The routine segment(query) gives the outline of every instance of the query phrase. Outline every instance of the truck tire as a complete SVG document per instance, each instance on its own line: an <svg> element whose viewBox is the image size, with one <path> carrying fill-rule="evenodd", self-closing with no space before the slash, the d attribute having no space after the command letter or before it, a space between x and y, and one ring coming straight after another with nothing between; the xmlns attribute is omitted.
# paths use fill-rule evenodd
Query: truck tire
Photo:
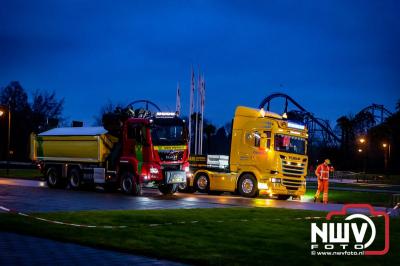
<svg viewBox="0 0 400 266"><path fill-rule="evenodd" d="M240 195L244 197L256 197L258 192L257 183L257 181L255 177L251 174L244 174L244 175L240 177L238 184L238 190Z"/></svg>
<svg viewBox="0 0 400 266"><path fill-rule="evenodd" d="M278 195L277 198L279 200L287 200L291 197L288 195Z"/></svg>
<svg viewBox="0 0 400 266"><path fill-rule="evenodd" d="M72 168L69 172L68 176L68 180L69 186L71 189L76 190L80 189L82 185L82 176L80 170L77 168Z"/></svg>
<svg viewBox="0 0 400 266"><path fill-rule="evenodd" d="M178 191L178 184L160 184L158 187L159 191L164 195L171 195Z"/></svg>
<svg viewBox="0 0 400 266"><path fill-rule="evenodd" d="M125 172L121 177L121 181L120 188L121 186L121 191L126 194L137 196L141 195L141 188L140 184L133 174L129 172Z"/></svg>
<svg viewBox="0 0 400 266"><path fill-rule="evenodd" d="M204 173L201 173L197 174L194 180L194 190L202 193L208 193L209 191L210 183L208 175Z"/></svg>
<svg viewBox="0 0 400 266"><path fill-rule="evenodd" d="M59 172L57 168L53 167L49 167L46 172L46 180L48 187L53 188L60 188L64 187L65 182L64 181L61 177Z"/></svg>

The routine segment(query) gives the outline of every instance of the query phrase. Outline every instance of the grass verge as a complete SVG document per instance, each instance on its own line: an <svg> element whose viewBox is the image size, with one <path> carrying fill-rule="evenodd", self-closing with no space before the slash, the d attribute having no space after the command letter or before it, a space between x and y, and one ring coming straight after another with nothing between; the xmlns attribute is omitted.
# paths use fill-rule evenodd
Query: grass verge
<svg viewBox="0 0 400 266"><path fill-rule="evenodd" d="M228 208L224 209L157 210L121 211L96 211L49 213L35 214L41 217L75 223L102 225L127 225L128 228L118 229L84 228L68 227L64 225L51 224L11 214L0 214L0 229L4 230L98 247L184 262L192 264L231 265L277 265L300 264L325 265L364 263L371 265L379 265L386 264L399 265L400 224L398 219L391 220L391 251L385 256L378 257L352 256L310 256L310 219L295 220L295 218L304 218L308 216L325 216L327 213L319 212L268 208ZM382 238L379 234L377 241L382 243ZM382 227L382 223L377 223L378 230ZM149 224L163 224L158 226L149 226Z"/></svg>
<svg viewBox="0 0 400 266"><path fill-rule="evenodd" d="M333 183L332 181L329 185L331 190L335 190L335 188L339 188L358 189L379 190L386 190L391 191L394 193L400 193L400 188L398 185L386 184L379 184L359 183ZM317 182L308 182L306 186L310 186L317 187Z"/></svg>
<svg viewBox="0 0 400 266"><path fill-rule="evenodd" d="M4 177L15 178L31 180L40 180L42 177L42 175L39 170L35 169L9 169L9 172L7 176L7 170L5 169L0 169L0 177Z"/></svg>
<svg viewBox="0 0 400 266"><path fill-rule="evenodd" d="M370 204L374 206L383 206L385 207L389 205L391 198L391 193L363 192L347 191L333 190L329 190L328 199L330 203L343 203L341 204L350 203L366 203ZM306 193L306 197L313 198L317 189L307 189ZM320 199L322 199L322 192L320 195Z"/></svg>

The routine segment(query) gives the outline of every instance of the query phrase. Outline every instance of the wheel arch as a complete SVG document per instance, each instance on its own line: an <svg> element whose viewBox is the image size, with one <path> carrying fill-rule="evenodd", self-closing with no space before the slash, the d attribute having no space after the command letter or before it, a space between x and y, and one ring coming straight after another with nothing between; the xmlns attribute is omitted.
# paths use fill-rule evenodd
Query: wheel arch
<svg viewBox="0 0 400 266"><path fill-rule="evenodd" d="M125 172L130 172L134 175L137 176L137 172L134 167L131 163L121 163L119 166L119 176L120 176Z"/></svg>
<svg viewBox="0 0 400 266"><path fill-rule="evenodd" d="M57 173L61 178L62 176L62 165L58 163L46 163L44 167L44 175L47 176L50 169L53 168L57 171Z"/></svg>
<svg viewBox="0 0 400 266"><path fill-rule="evenodd" d="M80 173L81 175L83 170L81 165L79 164L68 164L67 172L67 176L69 176L70 172L74 169L78 169L78 170Z"/></svg>
<svg viewBox="0 0 400 266"><path fill-rule="evenodd" d="M195 172L194 175L194 179L196 179L200 174L204 174L205 175L209 178L210 178L210 175L208 171L206 170L199 170Z"/></svg>
<svg viewBox="0 0 400 266"><path fill-rule="evenodd" d="M196 182L197 182L198 177L202 175L206 176L206 177L208 180L208 188L209 190L211 181L210 177L210 173L206 170L201 169L201 170L196 171L194 174L193 181L193 185L192 185L195 190L198 190Z"/></svg>
<svg viewBox="0 0 400 266"><path fill-rule="evenodd" d="M241 172L238 176L238 177L236 181L236 186L235 190L237 191L240 179L245 175L248 174L252 175L255 179L257 183L255 185L259 184L258 183L258 179L257 176L254 172L250 171L245 171Z"/></svg>

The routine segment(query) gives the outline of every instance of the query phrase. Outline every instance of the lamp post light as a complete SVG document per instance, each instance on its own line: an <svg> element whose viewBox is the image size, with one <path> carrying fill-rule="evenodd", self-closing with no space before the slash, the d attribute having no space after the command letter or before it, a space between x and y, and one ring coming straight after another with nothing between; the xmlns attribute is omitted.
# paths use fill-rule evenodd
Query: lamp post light
<svg viewBox="0 0 400 266"><path fill-rule="evenodd" d="M6 156L7 162L6 167L6 171L7 177L9 174L9 163L10 147L10 143L11 125L11 112L10 105L6 106L2 105L4 106L0 106L0 117L2 117L5 113L6 111L4 110L7 110L8 116L8 124L7 141L7 158Z"/></svg>
<svg viewBox="0 0 400 266"><path fill-rule="evenodd" d="M389 144L387 143L382 143L382 146L384 150L384 166L385 172L387 172L388 162L390 160L391 150L391 146L389 142Z"/></svg>
<svg viewBox="0 0 400 266"><path fill-rule="evenodd" d="M358 152L363 154L363 170L364 174L366 173L367 155L367 141L365 137L361 137L359 138L358 139L359 145Z"/></svg>

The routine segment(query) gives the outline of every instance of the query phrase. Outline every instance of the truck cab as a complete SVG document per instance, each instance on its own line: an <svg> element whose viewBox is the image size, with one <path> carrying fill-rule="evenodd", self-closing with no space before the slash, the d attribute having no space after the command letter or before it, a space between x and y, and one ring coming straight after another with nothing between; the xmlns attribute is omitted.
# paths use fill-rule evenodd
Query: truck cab
<svg viewBox="0 0 400 266"><path fill-rule="evenodd" d="M233 121L230 153L229 157L211 155L205 156L202 161L201 156L192 156L191 166L193 176L190 181L190 185L197 191L215 193L227 191L236 192L245 197L254 197L260 194L265 194L285 200L291 196L298 198L305 193L305 178L307 166L307 129L302 125L285 120L282 116L268 111L239 106L236 110Z"/></svg>
<svg viewBox="0 0 400 266"><path fill-rule="evenodd" d="M158 112L154 117L148 118L129 118L125 123L123 129L123 146L122 153L119 160L119 172L129 172L133 173L139 178L138 182L143 183L154 182L163 194L172 194L177 190L178 184L186 181L186 174L189 170L187 136L185 121L177 117L175 113ZM121 189L129 194L132 188L131 181L132 177L123 175L121 178Z"/></svg>

